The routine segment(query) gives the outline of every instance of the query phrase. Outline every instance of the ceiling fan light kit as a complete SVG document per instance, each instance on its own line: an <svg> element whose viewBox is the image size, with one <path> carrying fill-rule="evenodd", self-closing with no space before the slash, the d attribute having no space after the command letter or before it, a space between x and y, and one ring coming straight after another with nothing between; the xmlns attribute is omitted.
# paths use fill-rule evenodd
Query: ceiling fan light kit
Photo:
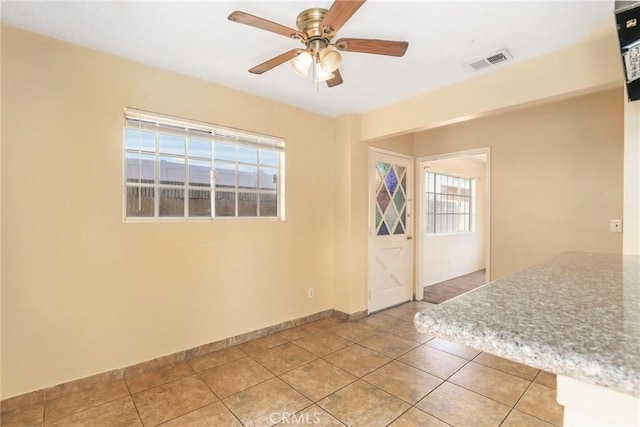
<svg viewBox="0 0 640 427"><path fill-rule="evenodd" d="M304 50L296 57L289 61L297 74L302 77L308 77L308 69L312 62L315 63L316 69L316 76L319 73L323 75L332 75L333 71L337 70L341 63L342 57L340 53L334 48L330 46L324 48L318 52L314 50ZM322 80L316 80L319 81L326 81L327 79Z"/></svg>
<svg viewBox="0 0 640 427"><path fill-rule="evenodd" d="M306 49L297 56L290 60L290 63L294 70L299 76L304 77L308 77L308 71L313 59L310 53Z"/></svg>
<svg viewBox="0 0 640 427"><path fill-rule="evenodd" d="M315 66L314 83L323 82L331 79L335 77L335 76L336 75L331 72L324 71L320 63L316 63Z"/></svg>
<svg viewBox="0 0 640 427"><path fill-rule="evenodd" d="M310 65L314 66L314 82L326 81L329 88L336 86L344 82L338 69L342 62L342 56L340 51L345 51L402 57L408 48L408 42L368 39L343 38L336 40L336 33L357 10L364 4L366 0L335 0L330 9L318 8L312 8L305 10L298 15L296 22L297 30L240 11L236 11L229 15L228 19L234 21L289 37L298 40L304 45L304 49L293 49L250 69L250 73L261 74L285 62L289 61L295 72L302 77L308 77Z"/></svg>
<svg viewBox="0 0 640 427"><path fill-rule="evenodd" d="M337 69L340 65L342 60L342 56L336 48L332 46L328 46L320 51L319 56L319 62L321 67L323 71L331 73Z"/></svg>

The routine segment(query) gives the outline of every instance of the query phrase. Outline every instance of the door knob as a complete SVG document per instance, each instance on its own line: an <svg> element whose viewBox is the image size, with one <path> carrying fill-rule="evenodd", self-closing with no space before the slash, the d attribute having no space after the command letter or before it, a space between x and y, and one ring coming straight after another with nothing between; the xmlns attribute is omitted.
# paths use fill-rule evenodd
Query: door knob
<svg viewBox="0 0 640 427"><path fill-rule="evenodd" d="M407 241L408 240L412 240L414 238L411 236L406 236Z"/></svg>

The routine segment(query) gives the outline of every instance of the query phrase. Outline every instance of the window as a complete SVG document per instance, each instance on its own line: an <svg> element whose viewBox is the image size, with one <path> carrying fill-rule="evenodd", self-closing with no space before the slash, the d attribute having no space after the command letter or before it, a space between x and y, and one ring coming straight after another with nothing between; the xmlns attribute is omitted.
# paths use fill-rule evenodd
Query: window
<svg viewBox="0 0 640 427"><path fill-rule="evenodd" d="M426 209L427 221L426 234L435 234L467 232L472 231L472 221L475 197L475 188L474 181L468 178L436 173L426 172Z"/></svg>
<svg viewBox="0 0 640 427"><path fill-rule="evenodd" d="M124 149L125 165L125 215L126 219L215 218L283 218L282 182L284 163L284 143L281 139L248 133L199 122L191 122L127 108L125 115L126 120Z"/></svg>

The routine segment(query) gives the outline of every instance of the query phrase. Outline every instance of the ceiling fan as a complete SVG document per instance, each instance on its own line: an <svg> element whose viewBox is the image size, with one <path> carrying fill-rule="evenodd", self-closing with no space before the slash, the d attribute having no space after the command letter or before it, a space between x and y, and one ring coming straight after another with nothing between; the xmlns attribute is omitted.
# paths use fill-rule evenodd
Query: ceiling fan
<svg viewBox="0 0 640 427"><path fill-rule="evenodd" d="M303 77L308 75L310 67L313 63L314 81L325 81L329 87L334 87L344 82L338 68L341 63L342 57L340 51L355 52L402 57L408 48L408 42L372 39L346 38L336 39L336 34L353 14L364 4L366 0L336 0L328 10L323 8L312 8L305 10L298 15L295 29L240 11L235 11L228 16L229 20L272 32L289 38L298 39L305 47L293 49L270 59L265 62L254 67L248 71L254 74L261 74L289 61L297 74Z"/></svg>

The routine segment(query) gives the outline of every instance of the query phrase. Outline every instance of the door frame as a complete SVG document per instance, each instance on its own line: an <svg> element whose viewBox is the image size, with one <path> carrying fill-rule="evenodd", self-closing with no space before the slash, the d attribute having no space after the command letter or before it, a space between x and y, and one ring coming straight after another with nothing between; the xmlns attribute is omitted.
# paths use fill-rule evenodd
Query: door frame
<svg viewBox="0 0 640 427"><path fill-rule="evenodd" d="M406 201L407 205L407 234L413 238L415 227L415 205L414 201L415 189L415 165L413 156L369 145L367 155L367 187L368 199L367 224L368 224L367 243L367 313L373 313L370 308L371 282L371 246L372 228L376 228L372 221L372 211L375 206L374 196L371 190L371 184L375 177L375 166L372 168L372 159L373 153L388 155L404 159L409 161L409 167L407 171L407 182L411 184L408 192ZM415 294L415 238L410 245L410 254L411 264L410 268L411 282L407 301L410 301Z"/></svg>
<svg viewBox="0 0 640 427"><path fill-rule="evenodd" d="M480 148L420 157L415 159L414 171L421 171L415 174L415 187L418 195L416 204L415 226L414 230L415 252L414 264L415 268L415 283L414 294L417 301L422 300L424 296L424 288L420 285L425 266L422 265L423 248L426 237L422 231L425 227L424 220L425 215L424 208L424 198L425 186L422 172L420 168L421 163L425 162L463 157L481 154L486 154L486 170L484 179L485 183L486 196L485 209L485 261L486 267L485 280L489 283L491 276L491 147Z"/></svg>

